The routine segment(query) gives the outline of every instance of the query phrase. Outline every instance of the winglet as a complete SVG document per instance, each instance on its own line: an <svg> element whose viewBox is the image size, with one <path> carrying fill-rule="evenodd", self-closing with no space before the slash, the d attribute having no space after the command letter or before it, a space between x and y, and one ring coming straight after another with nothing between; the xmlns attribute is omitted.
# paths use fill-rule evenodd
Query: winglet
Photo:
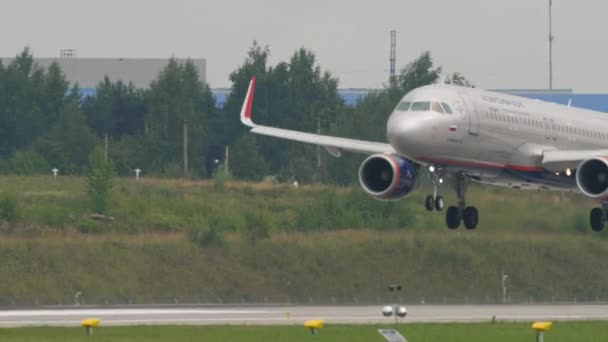
<svg viewBox="0 0 608 342"><path fill-rule="evenodd" d="M255 89L256 79L255 75L251 79L247 92L241 111L240 115L241 121L244 125L251 127L255 126L251 119L252 107Z"/></svg>

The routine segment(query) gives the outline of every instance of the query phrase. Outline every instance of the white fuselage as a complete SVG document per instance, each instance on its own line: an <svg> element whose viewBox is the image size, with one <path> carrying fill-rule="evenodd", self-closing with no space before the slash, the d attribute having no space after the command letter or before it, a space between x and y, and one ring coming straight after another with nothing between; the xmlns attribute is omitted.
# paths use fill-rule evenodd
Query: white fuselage
<svg viewBox="0 0 608 342"><path fill-rule="evenodd" d="M575 178L568 172L558 174L544 170L541 165L543 152L554 150L587 150L608 148L608 116L602 113L499 93L448 85L433 85L416 89L406 95L389 118L387 128L388 140L395 150L407 157L423 165L431 164L448 172L464 172L476 181L518 188L576 190ZM430 103L428 111L425 103Z"/></svg>

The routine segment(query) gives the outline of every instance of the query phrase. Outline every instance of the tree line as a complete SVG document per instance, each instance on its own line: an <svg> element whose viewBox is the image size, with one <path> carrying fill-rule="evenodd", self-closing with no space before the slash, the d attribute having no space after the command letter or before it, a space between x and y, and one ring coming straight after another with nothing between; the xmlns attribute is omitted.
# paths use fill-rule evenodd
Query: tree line
<svg viewBox="0 0 608 342"><path fill-rule="evenodd" d="M58 168L61 174L81 175L86 173L90 154L97 147L106 146L106 158L111 159L118 175L132 175L134 169L140 168L148 175L175 177L210 177L224 169L224 150L229 147L228 171L238 179L258 180L270 175L279 180L297 180L301 182L328 182L347 185L355 180L355 170L363 156L345 154L337 160L317 147L248 134L240 123L238 114L251 77L255 75L258 79L253 110L255 122L291 129L379 141L385 141L385 126L387 117L401 97L411 89L437 81L441 74L441 67L434 66L431 54L426 52L403 68L383 89L372 92L353 107L347 107L338 93L338 79L319 65L313 52L300 48L290 58L275 65L269 65L270 49L254 42L242 64L230 74L231 91L223 108L218 109L209 85L199 81L199 71L191 61L181 63L172 58L147 89L140 89L119 80L102 79L94 95L85 97L79 95L77 84L69 84L59 65L53 64L46 69L37 65L31 52L27 47L8 64L0 63L0 173L24 175L50 173L51 168ZM468 82L460 73L449 76L449 81L459 83Z"/></svg>

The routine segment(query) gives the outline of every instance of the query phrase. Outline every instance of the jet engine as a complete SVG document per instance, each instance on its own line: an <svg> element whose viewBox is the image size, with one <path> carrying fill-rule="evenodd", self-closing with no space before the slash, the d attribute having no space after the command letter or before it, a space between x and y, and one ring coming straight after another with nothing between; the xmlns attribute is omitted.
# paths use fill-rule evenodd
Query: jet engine
<svg viewBox="0 0 608 342"><path fill-rule="evenodd" d="M582 161L576 170L576 182L579 189L582 193L591 198L600 200L604 200L608 199L608 157L595 157Z"/></svg>
<svg viewBox="0 0 608 342"><path fill-rule="evenodd" d="M375 198L382 200L395 200L403 198L409 195L415 187L418 174L418 166L413 162L398 156L386 154L375 154L364 160L359 169L359 180L361 185L366 192Z"/></svg>

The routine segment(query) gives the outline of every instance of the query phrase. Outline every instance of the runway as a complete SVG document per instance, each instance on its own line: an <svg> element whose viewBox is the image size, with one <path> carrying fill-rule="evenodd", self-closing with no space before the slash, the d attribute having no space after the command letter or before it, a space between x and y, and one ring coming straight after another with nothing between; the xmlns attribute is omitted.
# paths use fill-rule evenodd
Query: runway
<svg viewBox="0 0 608 342"><path fill-rule="evenodd" d="M381 315L382 306L222 306L196 307L139 308L72 308L29 310L0 310L0 327L41 326L77 326L85 318L100 318L103 325L244 325L279 325L300 324L309 319L324 319L327 324L357 324L392 323L394 318L386 318ZM554 321L579 320L608 320L608 305L486 305L478 306L436 305L413 305L408 307L408 317L399 320L405 323L458 322L477 322L490 321L494 315L498 321L529 321L550 320Z"/></svg>

